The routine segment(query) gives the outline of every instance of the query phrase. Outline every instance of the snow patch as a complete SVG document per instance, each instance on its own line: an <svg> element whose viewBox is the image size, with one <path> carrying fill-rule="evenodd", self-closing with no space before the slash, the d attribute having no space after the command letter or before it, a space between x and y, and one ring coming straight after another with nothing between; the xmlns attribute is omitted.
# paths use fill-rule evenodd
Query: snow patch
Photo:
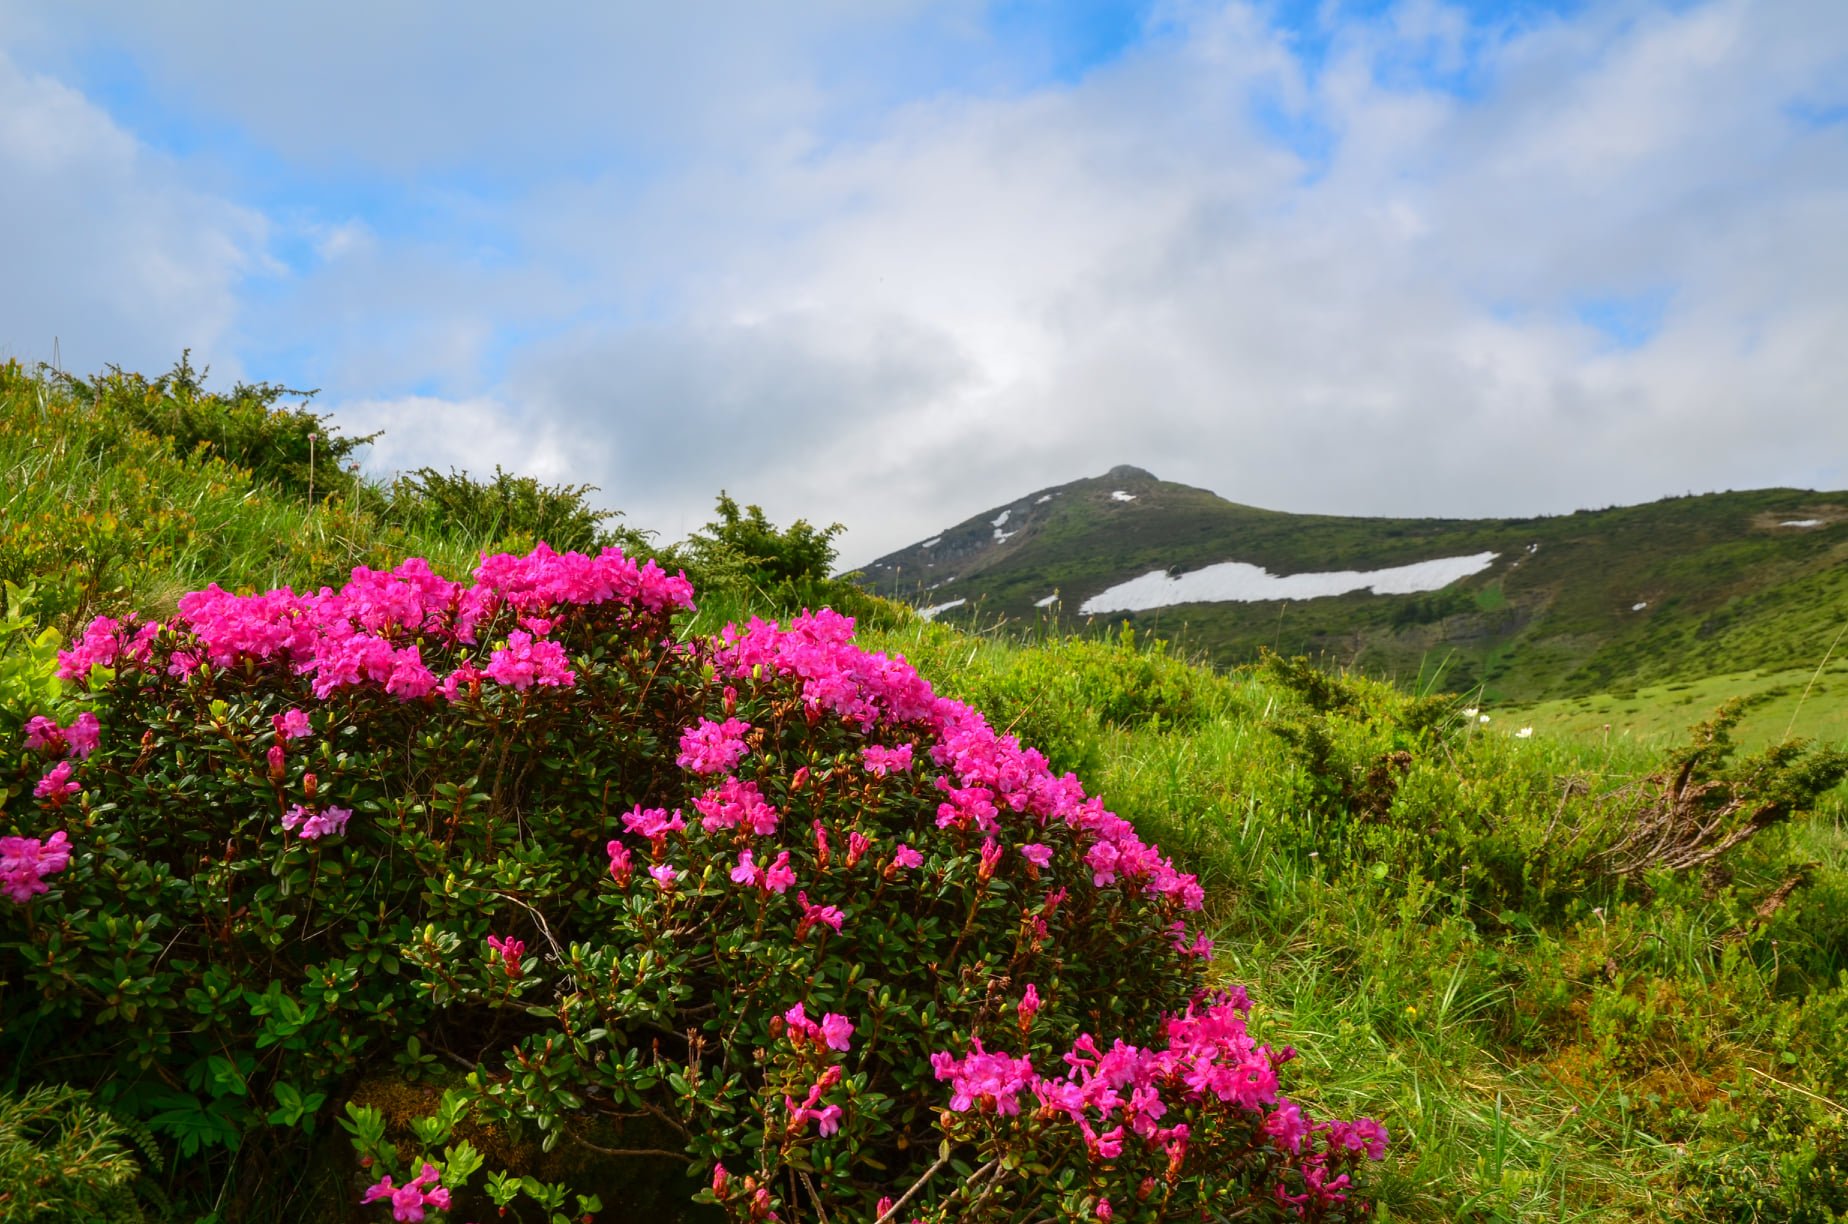
<svg viewBox="0 0 1848 1224"><path fill-rule="evenodd" d="M1058 599L1058 593L1055 589L1053 593L1042 599L1034 602L1033 606L1037 608L1043 608L1048 607Z"/></svg>
<svg viewBox="0 0 1848 1224"><path fill-rule="evenodd" d="M1816 519L1804 519L1802 520L1791 520L1780 523L1781 527L1804 528L1813 528L1822 525L1822 520Z"/></svg>
<svg viewBox="0 0 1848 1224"><path fill-rule="evenodd" d="M934 547L941 543L943 537L939 536L923 542L919 547L927 549Z"/></svg>
<svg viewBox="0 0 1848 1224"><path fill-rule="evenodd" d="M927 621L933 620L937 615L944 612L966 604L966 599L961 598L944 603L930 606L919 610L920 617Z"/></svg>
<svg viewBox="0 0 1848 1224"><path fill-rule="evenodd" d="M1632 609L1633 612L1639 612L1647 608L1648 604L1647 600L1633 604Z"/></svg>
<svg viewBox="0 0 1848 1224"><path fill-rule="evenodd" d="M1116 490L1111 493L1112 500L1123 502L1128 502L1136 499L1136 495L1131 494L1120 490Z"/></svg>
<svg viewBox="0 0 1848 1224"><path fill-rule="evenodd" d="M1041 496L1036 500L1034 504L1043 504L1051 500L1054 495L1049 493Z"/></svg>
<svg viewBox="0 0 1848 1224"><path fill-rule="evenodd" d="M1464 556L1443 558L1369 572L1346 571L1278 576L1252 564L1234 561L1212 565L1171 577L1165 570L1156 570L1112 587L1085 601L1078 611L1083 615L1149 610L1189 603L1300 600L1336 596L1367 588L1376 594L1407 594L1434 591L1487 568L1499 555L1493 551Z"/></svg>

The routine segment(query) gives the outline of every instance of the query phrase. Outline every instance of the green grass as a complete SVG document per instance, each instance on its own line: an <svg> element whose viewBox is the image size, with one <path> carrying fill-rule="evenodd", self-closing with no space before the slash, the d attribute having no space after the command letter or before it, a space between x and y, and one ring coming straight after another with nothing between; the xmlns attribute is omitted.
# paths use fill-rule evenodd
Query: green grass
<svg viewBox="0 0 1848 1224"><path fill-rule="evenodd" d="M1793 545L1750 524L1811 494L1771 492L1518 523L1481 524L1316 520L1238 508L1258 561L1373 565L1545 531L1569 570L1603 584L1555 590L1546 634L1517 631L1467 649L1440 636L1469 618L1516 617L1553 580L1536 564L1416 606L1362 598L1243 610L1223 633L1177 612L1160 620L1161 636L1021 637L922 623L887 604L822 585L766 589L747 581L705 590L686 634L803 604L852 598L866 647L906 654L940 691L969 700L1083 782L1206 883L1222 979L1250 987L1266 1039L1301 1049L1286 1086L1322 1113L1373 1113L1394 1131L1394 1149L1369 1186L1386 1220L1815 1220L1828 1192L1802 1186L1848 1182L1848 1149L1824 1125L1848 1106L1848 931L1848 809L1839 790L1728 854L1729 880L1649 876L1646 887L1597 877L1586 852L1636 805L1634 789L1686 727L1731 695L1754 700L1738 736L1750 748L1795 735L1848 737L1848 651L1816 670L1841 622L1831 536ZM338 498L315 506L203 451L183 454L14 370L0 382L0 578L39 585L39 614L64 627L97 610L165 610L186 589L334 582L353 564L388 565L416 553L459 575L486 540L438 522L398 525ZM1345 681L1352 705L1323 712L1274 671L1217 672L1195 658L1235 643L1311 647L1357 622L1389 651L1324 656L1377 677ZM1654 573L1721 584L1611 637L1594 593L1630 582L1652 549ZM1009 580L1035 599L1074 574L1109 504L1086 505L1044 522L1060 548ZM1570 688L1598 658L1627 660L1613 689L1515 705L1489 681L1498 668ZM1490 724L1451 718L1442 733L1417 733L1418 696L1453 690L1452 711L1472 703L1483 686ZM1162 514L1210 528L1215 498L1190 489ZM1384 792L1367 775L1397 749L1411 762ZM1766 919L1754 912L1793 873L1805 881ZM1148 543L1126 532L1111 553L1128 565Z"/></svg>

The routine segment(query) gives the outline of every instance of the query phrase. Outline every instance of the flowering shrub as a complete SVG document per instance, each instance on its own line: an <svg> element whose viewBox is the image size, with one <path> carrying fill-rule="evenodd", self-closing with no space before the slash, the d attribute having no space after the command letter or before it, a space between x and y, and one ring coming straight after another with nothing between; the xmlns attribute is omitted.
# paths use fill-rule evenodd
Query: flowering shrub
<svg viewBox="0 0 1848 1224"><path fill-rule="evenodd" d="M851 621L828 610L682 642L673 617L693 604L689 583L609 550L594 558L540 547L528 556L485 556L470 585L448 581L417 559L314 594L195 592L172 624L99 618L60 660L63 676L90 688L98 719L21 746L14 770L34 784L32 880L0 914L18 985L0 996L0 1041L27 1064L61 1042L65 1079L88 1079L195 1150L312 1128L318 1113L302 1104L393 1058L415 1073L430 1050L469 1070L470 1108L592 1151L637 1155L623 1128L636 1118L662 1129L732 1219L1042 1219L1351 1218L1353 1170L1387 1143L1376 1122L1313 1121L1280 1092L1278 1070L1294 1056L1248 1034L1244 992L1209 989L1201 887L1044 757L933 690L907 663L854 646ZM369 1200L439 1217L474 1200L440 1160L367 1183Z"/></svg>

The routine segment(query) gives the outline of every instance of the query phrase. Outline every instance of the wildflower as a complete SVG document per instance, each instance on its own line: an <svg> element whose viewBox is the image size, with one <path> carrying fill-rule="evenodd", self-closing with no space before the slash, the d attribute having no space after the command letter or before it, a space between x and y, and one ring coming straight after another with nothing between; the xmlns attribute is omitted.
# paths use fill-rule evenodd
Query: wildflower
<svg viewBox="0 0 1848 1224"><path fill-rule="evenodd" d="M872 844L872 840L855 829L849 833L848 844L848 853L844 864L850 869L855 866Z"/></svg>
<svg viewBox="0 0 1848 1224"><path fill-rule="evenodd" d="M270 747L267 751L266 756L269 772L272 777L280 778L286 771L286 752L279 743Z"/></svg>
<svg viewBox="0 0 1848 1224"><path fill-rule="evenodd" d="M818 865L824 869L828 866L830 859L830 847L825 827L822 821L818 819L813 822L813 831L817 849Z"/></svg>
<svg viewBox="0 0 1848 1224"><path fill-rule="evenodd" d="M1051 846L1035 843L1028 843L1019 847L1021 854L1036 868L1046 868L1050 863L1053 852Z"/></svg>
<svg viewBox="0 0 1848 1224"><path fill-rule="evenodd" d="M835 1013L826 1013L820 1025L820 1030L827 1047L840 1052L847 1052L850 1047L850 1039L856 1028L845 1016Z"/></svg>
<svg viewBox="0 0 1848 1224"><path fill-rule="evenodd" d="M281 822L285 831L297 832L299 839L312 841L329 834L342 835L352 814L351 810L330 806L317 812L298 803L283 815Z"/></svg>
<svg viewBox="0 0 1848 1224"><path fill-rule="evenodd" d="M393 1188L391 1176L384 1176L379 1183L367 1189L362 1199L363 1204L385 1199L392 1204L394 1220L408 1224L424 1221L426 1205L447 1211L451 1205L451 1196L447 1189L437 1184L426 1190L439 1180L439 1174L431 1164L425 1162L419 1175L401 1187Z"/></svg>
<svg viewBox="0 0 1848 1224"><path fill-rule="evenodd" d="M1533 733L1533 727L1529 726L1518 729L1515 733L1515 738L1530 738Z"/></svg>
<svg viewBox="0 0 1848 1224"><path fill-rule="evenodd" d="M87 711L78 715L71 726L63 728L61 733L68 746L71 756L80 761L86 759L100 744L100 724L96 714Z"/></svg>
<svg viewBox="0 0 1848 1224"><path fill-rule="evenodd" d="M9 837L0 838L0 889L16 904L25 905L32 897L50 891L42 877L65 870L71 857L67 834L60 829L43 841L37 838Z"/></svg>
<svg viewBox="0 0 1848 1224"><path fill-rule="evenodd" d="M54 719L44 716L33 716L25 725L26 736L25 747L29 750L46 750L61 755L68 745L64 740L62 731Z"/></svg>
<svg viewBox="0 0 1848 1224"><path fill-rule="evenodd" d="M1041 998L1035 984L1029 983L1017 1008L1022 1029L1027 1029L1031 1025L1032 1018L1041 1006Z"/></svg>
<svg viewBox="0 0 1848 1224"><path fill-rule="evenodd" d="M649 867L649 874L663 891L671 891L678 876L677 872L672 866L665 864L660 864Z"/></svg>
<svg viewBox="0 0 1848 1224"><path fill-rule="evenodd" d="M509 633L506 648L493 651L485 675L497 682L523 691L533 685L570 687L575 684L575 675L568 667L568 658L562 646L556 642L544 639L535 639L529 634L517 630Z"/></svg>
<svg viewBox="0 0 1848 1224"><path fill-rule="evenodd" d="M626 830L659 843L670 832L684 831L685 825L681 813L677 808L671 816L663 809L642 809L639 804L621 818Z"/></svg>
<svg viewBox="0 0 1848 1224"><path fill-rule="evenodd" d="M1479 712L1477 707L1469 707L1461 711L1463 717L1468 718L1474 718Z"/></svg>
<svg viewBox="0 0 1848 1224"><path fill-rule="evenodd" d="M777 809L765 802L755 784L729 776L719 786L695 799L694 806L702 815L701 824L709 833L743 824L759 836L766 836L775 831L779 820Z"/></svg>
<svg viewBox="0 0 1848 1224"><path fill-rule="evenodd" d="M765 872L754 864L753 850L747 849L741 852L737 866L730 871L730 877L733 882L745 886L756 886Z"/></svg>
<svg viewBox="0 0 1848 1224"><path fill-rule="evenodd" d="M1113 1213L1108 1197L1100 1197L1095 1210L1096 1219L1109 1220L1113 1218Z"/></svg>
<svg viewBox="0 0 1848 1224"><path fill-rule="evenodd" d="M609 872L619 885L626 885L630 879L632 867L631 853L619 840L610 840L605 847L609 857Z"/></svg>
<svg viewBox="0 0 1848 1224"><path fill-rule="evenodd" d="M798 893L798 901L803 910L803 915L797 926L795 938L799 941L805 936L811 927L818 924L827 926L838 933L842 929L845 915L840 909L831 905L820 905L809 903L805 891Z"/></svg>
<svg viewBox="0 0 1848 1224"><path fill-rule="evenodd" d="M978 870L978 881L985 883L992 878L1002 856L1001 848L992 837L985 840L981 848Z"/></svg>
<svg viewBox="0 0 1848 1224"><path fill-rule="evenodd" d="M913 745L906 744L894 749L873 744L861 750L865 771L884 778L893 772L908 772L912 767Z"/></svg>
<svg viewBox="0 0 1848 1224"><path fill-rule="evenodd" d="M72 773L72 767L70 761L61 761L42 777L35 787L34 792L35 797L49 800L55 805L62 805L70 795L78 793L81 788L79 784L69 780Z"/></svg>
<svg viewBox="0 0 1848 1224"><path fill-rule="evenodd" d="M895 867L902 869L913 869L923 864L923 857L920 852L901 842L894 852L893 863Z"/></svg>
<svg viewBox="0 0 1848 1224"><path fill-rule="evenodd" d="M728 718L721 724L702 717L697 725L682 732L676 764L695 773L719 773L731 771L751 750L741 737L752 728L749 724L735 718Z"/></svg>
<svg viewBox="0 0 1848 1224"><path fill-rule="evenodd" d="M947 1052L937 1052L930 1056L937 1079L950 1081L952 1090L951 1111L964 1112L980 1104L985 1108L991 1104L999 1114L1014 1115L1020 1112L1018 1093L1039 1082L1029 1058L986 1052L978 1038L972 1042L973 1051L962 1059L956 1059Z"/></svg>
<svg viewBox="0 0 1848 1224"><path fill-rule="evenodd" d="M769 891L781 895L795 883L795 874L789 866L789 855L787 851L783 851L765 872L760 882L762 886Z"/></svg>
<svg viewBox="0 0 1848 1224"><path fill-rule="evenodd" d="M498 953L509 978L517 979L523 976L521 961L525 946L523 942L511 938L501 939L490 935L487 940L490 949Z"/></svg>

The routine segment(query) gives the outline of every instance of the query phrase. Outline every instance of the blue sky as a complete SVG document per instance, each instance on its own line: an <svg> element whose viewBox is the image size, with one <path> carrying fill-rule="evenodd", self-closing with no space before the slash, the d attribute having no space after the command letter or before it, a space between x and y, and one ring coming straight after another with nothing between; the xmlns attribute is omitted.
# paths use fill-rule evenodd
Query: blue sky
<svg viewBox="0 0 1848 1224"><path fill-rule="evenodd" d="M163 369L187 346L219 374L321 388L320 404L353 430L386 429L372 465L503 465L601 487L603 500L670 537L701 521L721 486L773 512L849 523L845 559L862 561L1027 490L1130 462L1256 505L1340 513L1516 515L1633 501L1694 488L1844 484L1848 246L1837 237L1848 185L1848 8L1829 0L1574 3L864 0L796 4L558 5L527 11L463 0L275 6L0 0L0 222L21 239L1 250L0 352L71 366Z"/></svg>

